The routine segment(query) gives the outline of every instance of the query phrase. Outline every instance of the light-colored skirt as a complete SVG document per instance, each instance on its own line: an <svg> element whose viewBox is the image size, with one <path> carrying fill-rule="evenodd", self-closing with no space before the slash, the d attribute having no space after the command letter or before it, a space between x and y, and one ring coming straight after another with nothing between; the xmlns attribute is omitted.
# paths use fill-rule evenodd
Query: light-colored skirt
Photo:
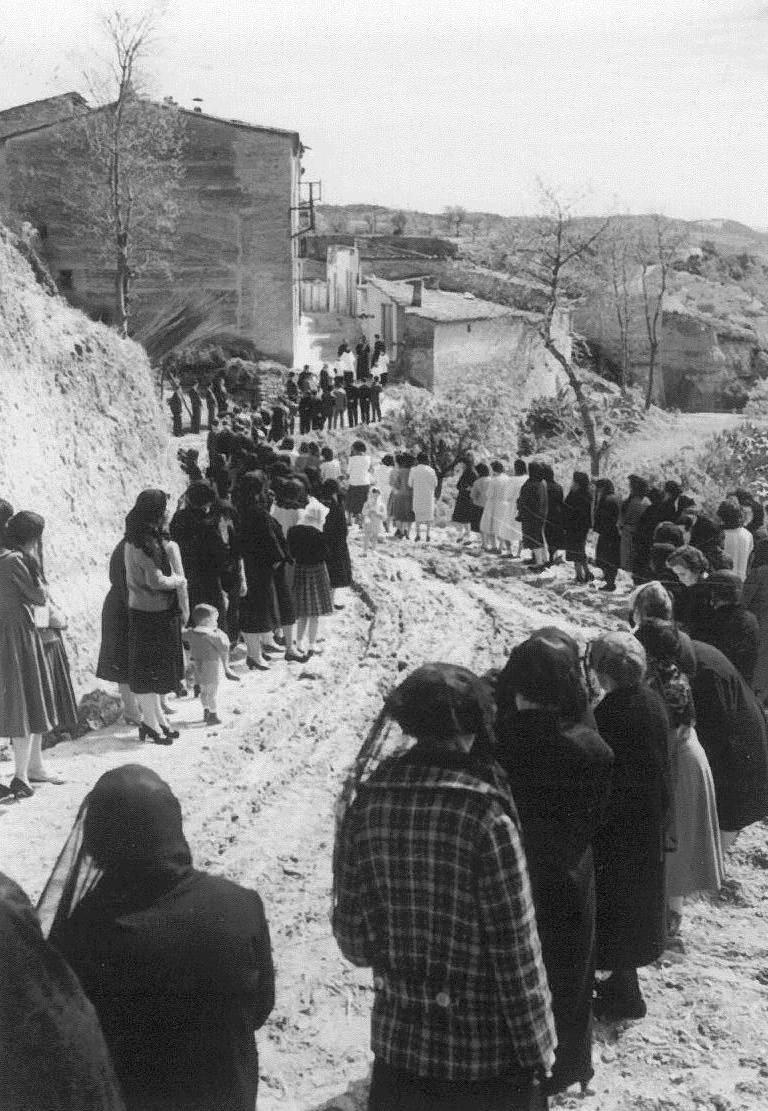
<svg viewBox="0 0 768 1111"><path fill-rule="evenodd" d="M667 897L680 897L700 892L718 892L725 876L719 833L715 789L709 764L705 752L698 739L695 729L691 728L683 740L678 742L678 758L674 800L677 850L667 855Z"/></svg>

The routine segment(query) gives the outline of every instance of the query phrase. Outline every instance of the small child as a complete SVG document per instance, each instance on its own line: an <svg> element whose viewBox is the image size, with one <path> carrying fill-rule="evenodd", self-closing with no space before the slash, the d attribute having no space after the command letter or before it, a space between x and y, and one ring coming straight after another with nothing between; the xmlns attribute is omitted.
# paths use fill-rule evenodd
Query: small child
<svg viewBox="0 0 768 1111"><path fill-rule="evenodd" d="M369 546L374 549L383 535L383 525L387 515L387 511L382 498L380 489L373 484L370 489L362 510L363 536L363 553L367 554Z"/></svg>
<svg viewBox="0 0 768 1111"><path fill-rule="evenodd" d="M193 609L192 616L193 627L184 631L184 639L194 665L196 682L200 689L200 696L204 711L204 720L206 725L220 725L221 721L217 714L217 694L222 675L226 672L230 646L228 636L218 628L218 611L212 605L200 604Z"/></svg>

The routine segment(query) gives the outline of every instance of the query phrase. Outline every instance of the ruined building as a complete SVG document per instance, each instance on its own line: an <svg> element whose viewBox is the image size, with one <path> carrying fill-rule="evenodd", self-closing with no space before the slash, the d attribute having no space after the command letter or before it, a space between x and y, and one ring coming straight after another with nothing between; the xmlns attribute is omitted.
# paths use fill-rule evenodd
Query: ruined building
<svg viewBox="0 0 768 1111"><path fill-rule="evenodd" d="M167 276L137 277L133 291L138 303L149 304L155 311L165 303L203 294L215 299L217 324L222 334L251 341L259 352L292 366L300 315L299 209L302 146L297 132L264 127L179 108L185 131L183 149L184 175L180 213L174 232L174 246ZM0 112L0 209L24 214L24 197L13 195L18 190L16 168L41 172L52 165L58 133L89 108L77 93L69 93ZM66 213L54 191L34 215L42 252L60 289L69 301L96 319L112 323L114 274L93 259L69 226Z"/></svg>

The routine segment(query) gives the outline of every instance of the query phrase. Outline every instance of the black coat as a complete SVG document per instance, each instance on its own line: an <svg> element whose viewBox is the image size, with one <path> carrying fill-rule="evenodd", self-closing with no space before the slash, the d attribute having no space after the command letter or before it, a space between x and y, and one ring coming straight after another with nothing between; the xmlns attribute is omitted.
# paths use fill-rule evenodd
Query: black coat
<svg viewBox="0 0 768 1111"><path fill-rule="evenodd" d="M745 681L730 661L717 648L694 639L693 647L697 667L691 681L695 706L697 734L709 760L715 787L720 828L727 831L735 831L768 816L768 727L763 710Z"/></svg>
<svg viewBox="0 0 768 1111"><path fill-rule="evenodd" d="M556 482L548 481L546 485L547 489L547 519L545 527L545 537L551 558L555 551L565 548L565 538L563 528L563 512L564 494L562 486Z"/></svg>
<svg viewBox="0 0 768 1111"><path fill-rule="evenodd" d="M327 544L328 552L326 562L331 588L349 587L352 581L352 568L347 538L348 528L343 504L338 500L332 500L329 506L329 512L324 523L323 531Z"/></svg>
<svg viewBox="0 0 768 1111"><path fill-rule="evenodd" d="M573 490L568 493L563 504L563 521L564 541L567 559L573 561L582 561L586 560L585 545L591 522L591 497L588 492Z"/></svg>
<svg viewBox="0 0 768 1111"><path fill-rule="evenodd" d="M549 711L515 712L498 723L499 761L509 777L520 817L544 959L552 996L558 1043L552 1090L557 1091L591 1076L591 1006L595 963L595 887L592 840L600 824L610 789L612 752L595 730L584 724L565 724Z"/></svg>
<svg viewBox="0 0 768 1111"><path fill-rule="evenodd" d="M666 940L665 907L664 830L669 803L666 774L668 717L660 697L644 685L611 691L594 710L598 731L614 753L611 792L603 819L593 842L597 891L596 946L597 968L614 970L636 968L650 964L662 954Z"/></svg>
<svg viewBox="0 0 768 1111"><path fill-rule="evenodd" d="M54 938L56 945L72 967L95 1008L125 1094L127 1111L253 1111L258 1087L258 1057L253 1032L264 1024L274 1004L274 977L267 924L259 895L226 880L189 869L179 882L152 898L132 899L133 890L102 895L103 881L82 901Z"/></svg>
<svg viewBox="0 0 768 1111"><path fill-rule="evenodd" d="M620 535L618 527L621 505L619 497L614 494L608 494L600 498L595 506L594 528L598 535L596 550L596 564L603 570L607 568L617 569L620 565Z"/></svg>
<svg viewBox="0 0 768 1111"><path fill-rule="evenodd" d="M523 538L522 546L532 550L542 547L544 542L544 529L547 518L548 506L547 484L542 480L528 478L522 487L518 499L518 512Z"/></svg>
<svg viewBox="0 0 768 1111"><path fill-rule="evenodd" d="M720 607L705 614L700 613L698 620L690 625L690 635L695 639L712 645L720 650L730 661L751 687L759 652L760 632L758 620L743 604L739 603Z"/></svg>

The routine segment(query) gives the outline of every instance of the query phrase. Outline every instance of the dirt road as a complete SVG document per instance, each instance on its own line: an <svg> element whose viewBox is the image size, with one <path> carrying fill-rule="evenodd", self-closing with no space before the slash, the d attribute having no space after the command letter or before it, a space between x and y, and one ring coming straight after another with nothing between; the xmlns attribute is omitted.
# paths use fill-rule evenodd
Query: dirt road
<svg viewBox="0 0 768 1111"><path fill-rule="evenodd" d="M344 773L387 691L401 674L428 658L465 663L479 671L504 661L510 646L538 625L555 623L580 636L617 625L616 613L606 612L605 595L568 585L565 569L533 583L510 561L461 553L449 542L429 547L390 542L383 551L364 559L353 541L357 583L344 611L329 623L322 653L307 665L276 664L268 675L244 673L241 684L226 684L221 727L205 729L199 702L179 701L176 717L183 735L171 749L139 745L134 730L121 729L57 747L50 755L50 766L68 777L65 787L42 787L31 801L0 809L1 868L19 880L33 897L38 894L87 789L102 772L124 762L145 762L166 778L183 803L188 837L198 865L260 889L268 912L278 973L278 1007L259 1037L262 1072L260 1111L361 1110L368 1067L369 974L350 968L338 954L328 922L334 799ZM650 1013L644 1022L597 1029L595 1095L586 1103L566 1095L561 1106L611 1111L711 1108L723 1111L768 1106L768 938L765 924L768 862L767 828L757 827L742 835L732 855L730 903L696 903L686 914L683 952L675 951L642 975Z"/></svg>

